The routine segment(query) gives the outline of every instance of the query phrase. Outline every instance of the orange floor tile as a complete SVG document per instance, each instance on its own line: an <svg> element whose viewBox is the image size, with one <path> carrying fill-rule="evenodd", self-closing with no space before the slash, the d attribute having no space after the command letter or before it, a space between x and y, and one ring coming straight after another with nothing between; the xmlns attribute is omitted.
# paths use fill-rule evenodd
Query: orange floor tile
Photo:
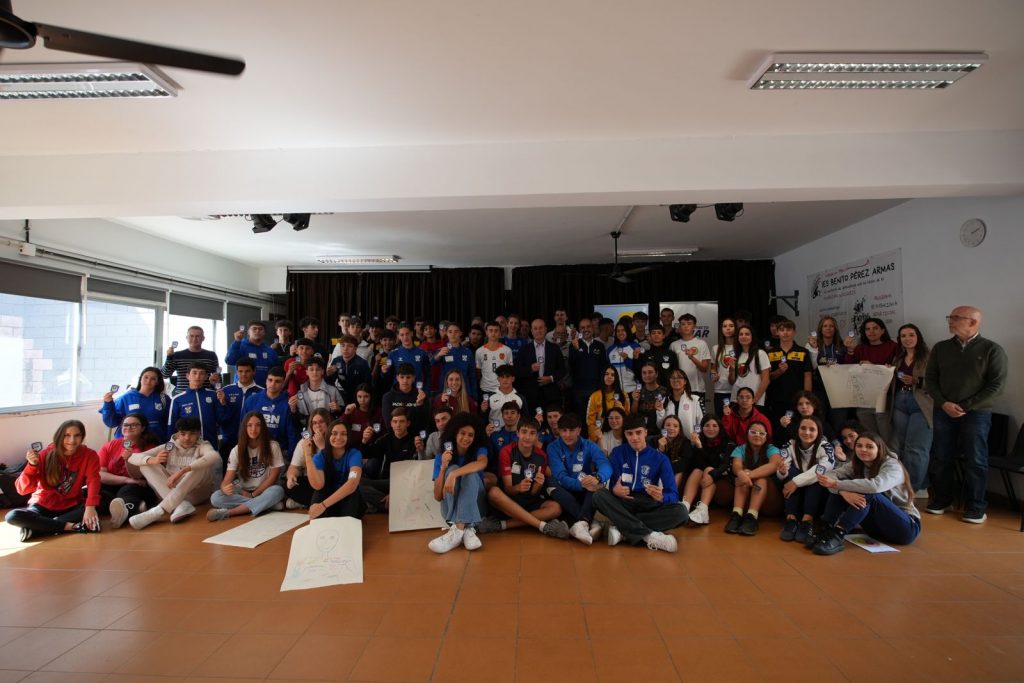
<svg viewBox="0 0 1024 683"><path fill-rule="evenodd" d="M964 525L953 515L927 516L918 542L896 554L873 555L851 546L835 557L823 558L778 540L779 521L767 520L756 538L725 535L721 510L709 528L675 530L681 552L671 555L638 548L553 540L524 530L482 537L484 548L471 554L462 549L437 557L425 548L434 531L388 534L386 520L379 515L364 521L364 584L287 593L279 591L290 543L289 534L251 550L204 544L200 541L246 519L211 525L199 515L179 525L162 524L139 532L127 527L95 536L64 536L21 545L14 530L0 523L0 682L191 681L436 681L440 682L709 681L1024 681L1024 540L1017 515L994 509L984 526Z"/></svg>

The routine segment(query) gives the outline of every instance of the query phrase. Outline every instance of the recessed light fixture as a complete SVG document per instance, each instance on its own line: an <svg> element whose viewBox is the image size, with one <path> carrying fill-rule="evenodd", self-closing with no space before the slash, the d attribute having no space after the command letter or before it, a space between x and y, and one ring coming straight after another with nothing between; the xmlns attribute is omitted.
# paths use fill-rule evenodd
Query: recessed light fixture
<svg viewBox="0 0 1024 683"><path fill-rule="evenodd" d="M869 53L777 53L769 55L759 66L749 84L750 89L761 90L826 89L940 89L948 87L961 78L984 64L988 58L985 53Z"/></svg>
<svg viewBox="0 0 1024 683"><path fill-rule="evenodd" d="M0 64L0 100L72 99L147 98L175 97L180 87L176 83L154 66L129 62L100 62L88 63Z"/></svg>
<svg viewBox="0 0 1024 683"><path fill-rule="evenodd" d="M394 264L399 262L402 257L395 255L320 255L315 257L316 262L327 264Z"/></svg>
<svg viewBox="0 0 1024 683"><path fill-rule="evenodd" d="M637 250L623 251L619 252L619 256L623 258L664 258L692 256L699 251L699 247L682 247L682 248L646 250Z"/></svg>

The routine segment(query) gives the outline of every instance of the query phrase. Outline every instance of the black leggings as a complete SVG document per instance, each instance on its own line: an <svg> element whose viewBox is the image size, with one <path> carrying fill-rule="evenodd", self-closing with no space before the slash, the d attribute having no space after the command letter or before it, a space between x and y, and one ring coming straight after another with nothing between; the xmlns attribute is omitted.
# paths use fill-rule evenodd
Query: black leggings
<svg viewBox="0 0 1024 683"><path fill-rule="evenodd" d="M361 519L365 513L366 509L366 505L359 491L357 490L339 501L328 507L326 509L320 517L352 517ZM318 491L314 491L311 504L316 503L320 503L332 494L323 490Z"/></svg>
<svg viewBox="0 0 1024 683"><path fill-rule="evenodd" d="M63 510L51 510L37 504L33 504L25 508L14 509L9 511L5 518L7 523L16 527L25 528L45 534L56 534L64 532L66 523L78 523L82 521L85 509L84 505L79 505L75 507Z"/></svg>

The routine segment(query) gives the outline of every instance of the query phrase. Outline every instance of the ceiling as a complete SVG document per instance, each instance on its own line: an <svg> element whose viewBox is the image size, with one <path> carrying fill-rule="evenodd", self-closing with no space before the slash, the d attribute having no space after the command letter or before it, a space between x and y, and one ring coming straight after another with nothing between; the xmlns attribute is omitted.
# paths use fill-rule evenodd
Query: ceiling
<svg viewBox="0 0 1024 683"><path fill-rule="evenodd" d="M244 57L248 67L240 79L167 69L184 90L167 101L4 102L0 108L0 130L8 131L0 155L0 219L102 217L257 265L307 264L314 253L399 253L410 263L465 265L608 261L612 243L607 237L629 205L640 206L624 230L622 249L700 245L700 258L767 258L913 197L1024 194L1024 3L1009 0L866 0L860 3L790 0L767 3L649 0L631 3L470 1L372 2L237 0L140 3L127 0L14 0L14 10L26 19ZM758 61L769 52L806 50L985 51L990 62L945 92L752 92L745 85ZM303 234L283 225L267 235L252 235L243 220L196 223L179 217L224 213L280 213L324 211ZM671 223L660 204L745 201L748 211L733 224L718 223L707 208L686 225ZM82 59L37 47L27 52L5 51L0 63Z"/></svg>

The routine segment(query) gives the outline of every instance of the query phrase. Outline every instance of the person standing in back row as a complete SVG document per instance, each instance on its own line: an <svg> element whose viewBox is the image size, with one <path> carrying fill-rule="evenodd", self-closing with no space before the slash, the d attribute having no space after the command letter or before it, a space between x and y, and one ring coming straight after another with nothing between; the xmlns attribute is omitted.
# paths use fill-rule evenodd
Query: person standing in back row
<svg viewBox="0 0 1024 683"><path fill-rule="evenodd" d="M188 374L194 363L201 363L206 370L208 375L218 372L219 361L216 353L202 348L202 344L205 339L203 328L196 326L188 327L186 336L188 348L178 351L174 345L168 348L162 373L165 380L173 377L174 395L183 392L190 388ZM211 387L208 380L204 388Z"/></svg>
<svg viewBox="0 0 1024 683"><path fill-rule="evenodd" d="M963 451L966 489L965 510L961 518L965 522L980 524L986 520L986 497L988 466L988 438L994 401L1004 390L1008 371L1007 355L1000 345L981 336L982 310L972 306L958 306L946 317L952 338L940 341L932 348L925 374L925 384L934 401L933 418L933 442L929 473L933 488L932 498L926 509L930 514L942 514L952 503L954 496L953 458L958 451Z"/></svg>

